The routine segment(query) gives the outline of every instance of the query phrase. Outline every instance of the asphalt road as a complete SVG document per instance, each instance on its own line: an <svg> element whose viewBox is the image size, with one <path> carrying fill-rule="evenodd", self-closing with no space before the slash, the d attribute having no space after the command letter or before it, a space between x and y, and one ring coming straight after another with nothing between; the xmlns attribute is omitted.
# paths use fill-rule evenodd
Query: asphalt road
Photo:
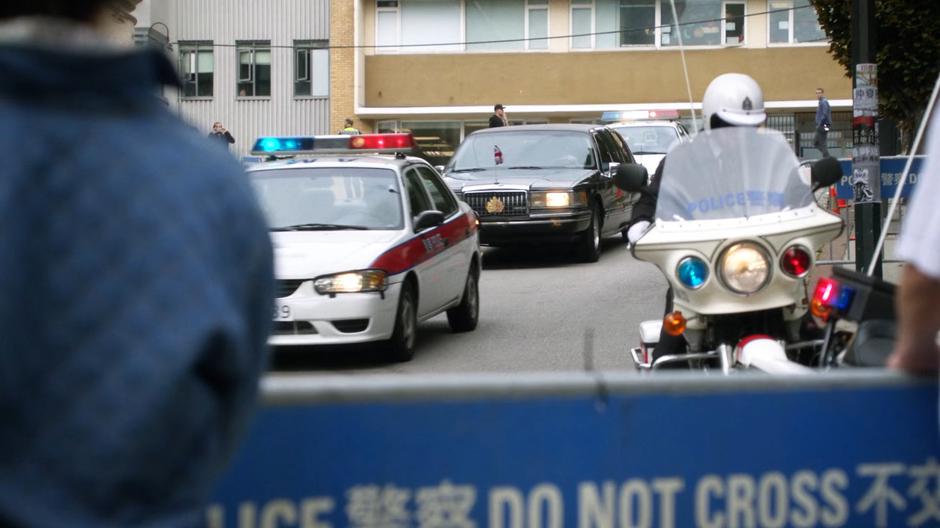
<svg viewBox="0 0 940 528"><path fill-rule="evenodd" d="M451 333L444 314L420 324L416 354L412 362L394 363L384 359L381 347L336 347L275 352L272 369L281 372L320 372L334 374L502 372L583 370L588 367L599 370L633 370L626 348L638 342L638 322L662 313L666 281L654 266L634 259L618 237L604 240L604 251L598 263L582 264L563 248L549 246L540 248L486 248L480 285L481 311L479 326L475 331L461 334Z"/></svg>

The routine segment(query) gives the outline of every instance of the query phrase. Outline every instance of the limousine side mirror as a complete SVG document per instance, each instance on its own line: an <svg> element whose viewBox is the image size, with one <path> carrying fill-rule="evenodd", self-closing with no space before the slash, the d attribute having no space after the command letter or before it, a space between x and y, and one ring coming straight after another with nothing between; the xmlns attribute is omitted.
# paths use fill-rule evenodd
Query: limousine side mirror
<svg viewBox="0 0 940 528"><path fill-rule="evenodd" d="M625 163L618 166L613 179L614 184L619 188L627 192L638 192L647 184L648 178L647 170L643 165L634 163Z"/></svg>
<svg viewBox="0 0 940 528"><path fill-rule="evenodd" d="M426 210L417 215L414 220L414 227L416 232L425 230L425 229L441 225L446 220L443 212L436 210Z"/></svg>
<svg viewBox="0 0 940 528"><path fill-rule="evenodd" d="M813 190L815 190L833 185L843 177L841 166L837 159L832 157L824 157L812 165L811 170L811 178Z"/></svg>

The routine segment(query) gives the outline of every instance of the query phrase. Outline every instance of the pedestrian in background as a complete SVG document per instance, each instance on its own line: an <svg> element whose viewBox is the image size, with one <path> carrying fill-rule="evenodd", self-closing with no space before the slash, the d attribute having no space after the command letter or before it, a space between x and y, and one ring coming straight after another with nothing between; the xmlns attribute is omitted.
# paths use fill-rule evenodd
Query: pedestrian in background
<svg viewBox="0 0 940 528"><path fill-rule="evenodd" d="M212 128L212 132L209 133L208 137L217 141L227 148L230 144L234 144L235 140L228 130L223 126L221 122L215 122Z"/></svg>
<svg viewBox="0 0 940 528"><path fill-rule="evenodd" d="M508 126L508 120L505 114L505 107L501 104L496 104L494 107L494 113L489 119L489 127L492 128L497 127Z"/></svg>
<svg viewBox="0 0 940 528"><path fill-rule="evenodd" d="M917 188L905 217L897 252L905 262L896 300L898 331L895 349L888 361L888 366L905 370L915 373L936 374L940 365L940 351L937 340L940 329L940 312L937 308L937 301L940 297L940 211L935 204L936 197L940 194L940 113L935 112L930 127L925 163Z"/></svg>
<svg viewBox="0 0 940 528"><path fill-rule="evenodd" d="M272 254L267 228L246 177L233 157L210 145L155 97L165 85L177 83L177 75L162 51L117 45L103 35L120 0L0 2L0 142L17 150L5 161L0 188L0 358L0 526L204 526L206 499L237 445L255 407L259 378L265 367L273 297Z"/></svg>
<svg viewBox="0 0 940 528"><path fill-rule="evenodd" d="M338 134L351 135L359 135L361 134L360 130L354 127L354 121L350 118L346 118L344 121L344 128Z"/></svg>
<svg viewBox="0 0 940 528"><path fill-rule="evenodd" d="M825 97L823 88L817 88L815 92L818 100L815 121L816 128L814 140L814 147L818 149L821 153L822 157L831 157L828 148L828 133L832 125L831 108L828 99Z"/></svg>

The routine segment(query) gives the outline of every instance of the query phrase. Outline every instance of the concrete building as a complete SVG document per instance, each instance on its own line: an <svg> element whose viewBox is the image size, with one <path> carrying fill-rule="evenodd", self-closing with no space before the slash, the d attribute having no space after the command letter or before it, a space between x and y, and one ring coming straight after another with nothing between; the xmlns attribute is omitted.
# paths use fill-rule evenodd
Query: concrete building
<svg viewBox="0 0 940 528"><path fill-rule="evenodd" d="M331 50L331 44L343 44L342 31L335 32L340 39L331 42L331 4L346 4L348 0L285 0L259 2L255 0L143 0L134 13L138 20L137 42L164 43L179 69L183 88L167 94L168 103L196 128L208 134L214 121L222 122L237 140L233 150L237 155L247 155L256 137L273 134L307 135L332 133L340 129L344 115L333 117L330 103L335 92L341 101L351 85L351 80L343 87L340 75L330 75L335 53L342 59L342 49ZM352 28L351 18L344 26Z"/></svg>
<svg viewBox="0 0 940 528"><path fill-rule="evenodd" d="M828 53L828 44L808 0L676 0L675 18L669 0L267 0L143 0L134 14L138 18L137 41L164 42L180 69L184 88L166 97L198 129L208 132L214 121L222 121L237 139L236 152L245 156L254 138L266 134L322 134L340 131L343 119L351 116L362 131L413 130L423 143L446 158L467 134L485 125L495 103L504 104L513 123L598 122L606 110L678 109L691 129L691 108L697 109L708 82L719 73L734 71L750 74L762 85L771 115L768 125L785 132L799 154L811 155L815 87L824 87L835 109L835 128L829 135L831 152L837 156L851 141L851 82Z"/></svg>

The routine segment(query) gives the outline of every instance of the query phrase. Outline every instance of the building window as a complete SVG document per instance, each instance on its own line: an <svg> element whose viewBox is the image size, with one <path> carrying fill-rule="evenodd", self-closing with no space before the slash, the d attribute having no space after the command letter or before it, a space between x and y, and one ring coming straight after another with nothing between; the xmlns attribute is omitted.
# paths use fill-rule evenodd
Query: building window
<svg viewBox="0 0 940 528"><path fill-rule="evenodd" d="M466 4L466 31L467 49L475 51L486 50L492 51L521 50L525 49L524 39L527 13L525 0L475 0Z"/></svg>
<svg viewBox="0 0 940 528"><path fill-rule="evenodd" d="M386 53L399 51L398 46L410 53L421 53L431 51L461 51L463 36L462 0L376 0L376 36L377 52Z"/></svg>
<svg viewBox="0 0 940 528"><path fill-rule="evenodd" d="M742 2L724 2L724 18L722 22L723 45L744 45L745 39L746 4Z"/></svg>
<svg viewBox="0 0 940 528"><path fill-rule="evenodd" d="M773 44L821 43L826 42L826 35L819 25L816 11L808 0L768 0L769 42Z"/></svg>
<svg viewBox="0 0 940 528"><path fill-rule="evenodd" d="M526 5L525 33L526 41L526 49L535 50L541 50L548 49L549 43L546 37L548 37L549 19L548 0L527 0Z"/></svg>
<svg viewBox="0 0 940 528"><path fill-rule="evenodd" d="M454 154L455 149L461 142L462 122L458 121L401 121L401 131L410 131L414 136L423 158L433 165L445 165Z"/></svg>
<svg viewBox="0 0 940 528"><path fill-rule="evenodd" d="M186 98L213 97L214 69L214 59L212 42L180 42L179 68L182 78L182 96Z"/></svg>
<svg viewBox="0 0 940 528"><path fill-rule="evenodd" d="M619 7L619 14L620 46L652 46L655 42L656 12L656 0L620 0Z"/></svg>
<svg viewBox="0 0 940 528"><path fill-rule="evenodd" d="M400 42L400 13L398 0L377 0L376 5L376 32L375 41L378 48L375 50L380 53L385 52L395 52Z"/></svg>
<svg viewBox="0 0 940 528"><path fill-rule="evenodd" d="M269 97L271 93L271 54L270 41L245 41L236 43L238 66L237 93L239 97Z"/></svg>
<svg viewBox="0 0 940 528"><path fill-rule="evenodd" d="M681 38L683 46L711 45L716 46L722 44L723 6L722 0L701 0L697 2L687 2L676 6L676 14L678 18L678 24L674 21L671 3L665 0L661 0L662 35L660 40L661 46L678 46Z"/></svg>
<svg viewBox="0 0 940 528"><path fill-rule="evenodd" d="M327 41L294 41L294 97L327 97L329 93L329 53Z"/></svg>
<svg viewBox="0 0 940 528"><path fill-rule="evenodd" d="M570 16L571 24L570 30L572 35L570 45L572 49L592 49L594 46L594 0L571 0Z"/></svg>

